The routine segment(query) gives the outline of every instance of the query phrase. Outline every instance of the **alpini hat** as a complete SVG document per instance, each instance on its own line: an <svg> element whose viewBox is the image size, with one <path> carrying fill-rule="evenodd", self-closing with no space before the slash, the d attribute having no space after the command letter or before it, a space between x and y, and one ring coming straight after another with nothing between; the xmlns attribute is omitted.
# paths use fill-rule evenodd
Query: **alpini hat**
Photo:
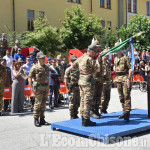
<svg viewBox="0 0 150 150"><path fill-rule="evenodd" d="M37 55L37 59L42 58L44 58L46 56L42 53L44 52L38 52Z"/></svg>
<svg viewBox="0 0 150 150"><path fill-rule="evenodd" d="M92 44L89 46L88 45L88 50L93 50L91 51L97 52L97 46Z"/></svg>
<svg viewBox="0 0 150 150"><path fill-rule="evenodd" d="M76 55L72 55L70 59L71 60L76 60L77 58L77 56Z"/></svg>
<svg viewBox="0 0 150 150"><path fill-rule="evenodd" d="M62 60L61 55L57 55L57 59L56 57L57 60Z"/></svg>

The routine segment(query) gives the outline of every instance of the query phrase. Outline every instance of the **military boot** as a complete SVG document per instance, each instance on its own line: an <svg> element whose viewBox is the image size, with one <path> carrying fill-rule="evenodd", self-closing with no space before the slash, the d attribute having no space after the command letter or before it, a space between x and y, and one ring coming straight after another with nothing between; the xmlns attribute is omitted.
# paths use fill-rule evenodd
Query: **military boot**
<svg viewBox="0 0 150 150"><path fill-rule="evenodd" d="M96 126L96 122L93 122L89 119L84 119L82 123L82 126Z"/></svg>
<svg viewBox="0 0 150 150"><path fill-rule="evenodd" d="M105 118L99 113L99 109L95 109L95 114L99 116L99 118Z"/></svg>
<svg viewBox="0 0 150 150"><path fill-rule="evenodd" d="M101 109L101 114L106 114L109 113L105 110L107 109Z"/></svg>
<svg viewBox="0 0 150 150"><path fill-rule="evenodd" d="M39 119L37 118L34 119L34 124L36 127L40 127L41 126L39 122Z"/></svg>
<svg viewBox="0 0 150 150"><path fill-rule="evenodd" d="M81 116L82 122L82 127L84 125L85 119L82 117Z"/></svg>
<svg viewBox="0 0 150 150"><path fill-rule="evenodd" d="M91 110L90 113L90 117L97 119L101 119L100 118L97 114L95 114L94 110Z"/></svg>
<svg viewBox="0 0 150 150"><path fill-rule="evenodd" d="M129 121L130 116L130 112L126 112L125 111L124 120Z"/></svg>
<svg viewBox="0 0 150 150"><path fill-rule="evenodd" d="M43 125L50 125L50 123L46 122L44 118L40 118L40 124Z"/></svg>
<svg viewBox="0 0 150 150"><path fill-rule="evenodd" d="M125 111L119 116L117 117L120 119L124 118L125 112Z"/></svg>
<svg viewBox="0 0 150 150"><path fill-rule="evenodd" d="M77 114L75 114L74 116L74 120L75 119L79 118Z"/></svg>

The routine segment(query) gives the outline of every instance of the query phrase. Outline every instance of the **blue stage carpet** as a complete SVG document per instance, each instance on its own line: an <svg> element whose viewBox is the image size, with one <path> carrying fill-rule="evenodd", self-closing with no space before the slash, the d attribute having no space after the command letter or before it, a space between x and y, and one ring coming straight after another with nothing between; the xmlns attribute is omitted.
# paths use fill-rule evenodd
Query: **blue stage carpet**
<svg viewBox="0 0 150 150"><path fill-rule="evenodd" d="M115 137L115 138L129 135L135 133L143 131L148 130L150 129L150 119L148 119L148 111L146 110L140 109L136 109L131 111L130 120L129 122L125 121L123 120L125 119L118 119L118 116L123 113L121 112L120 112L105 114L103 119L92 119L91 117L91 120L96 122L97 124L97 126L93 127L83 127L82 124L81 118L77 119L64 121L53 123L51 124L51 128L52 130L59 129L66 131L83 135L96 138L98 139L102 139L104 143L109 143L109 141L110 139Z"/></svg>

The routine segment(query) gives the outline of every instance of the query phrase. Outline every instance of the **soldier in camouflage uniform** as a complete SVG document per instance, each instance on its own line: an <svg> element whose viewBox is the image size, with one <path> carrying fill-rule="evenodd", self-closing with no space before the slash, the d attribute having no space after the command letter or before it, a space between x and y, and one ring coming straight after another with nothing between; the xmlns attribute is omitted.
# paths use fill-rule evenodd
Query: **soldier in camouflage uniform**
<svg viewBox="0 0 150 150"><path fill-rule="evenodd" d="M19 53L18 52L19 47L20 49L19 45L19 41L17 40L15 41L15 45L16 46L12 47L11 51L11 55L14 59L15 54Z"/></svg>
<svg viewBox="0 0 150 150"><path fill-rule="evenodd" d="M3 59L1 63L5 68L6 74L6 78L5 85L3 86L7 87L11 87L12 83L11 76L11 69L10 68L6 66L6 59ZM8 108L9 103L9 99L5 99L4 102L4 110L5 112Z"/></svg>
<svg viewBox="0 0 150 150"><path fill-rule="evenodd" d="M103 86L101 98L101 102L100 106L101 114L103 114L107 113L108 104L110 100L110 94L112 85L111 70L111 66L109 60L109 55L105 55L102 59L103 59L103 64L102 62L103 68Z"/></svg>
<svg viewBox="0 0 150 150"><path fill-rule="evenodd" d="M37 65L33 66L31 70L30 69L29 78L29 84L31 88L32 92L33 91L35 95L34 113L34 122L35 126L40 127L38 126L44 125L48 125L44 118L45 118L44 112L45 112L46 105L46 101L48 97L49 87L49 68L46 64L45 66L45 55L41 52L40 51L37 55L38 63ZM34 84L35 89L32 88L32 79L34 79L33 86ZM40 118L40 123L39 120L39 116Z"/></svg>
<svg viewBox="0 0 150 150"><path fill-rule="evenodd" d="M124 55L122 51L118 51L120 52L117 52L117 55L114 60L115 70L115 80L117 83L117 87L120 100L121 104L122 102L122 107L124 112L123 113L119 118L123 118L128 121L130 116L131 106L131 98L130 94L131 90L131 79L132 73L131 68L130 61L128 56ZM120 44L118 43L114 44L116 45Z"/></svg>
<svg viewBox="0 0 150 150"><path fill-rule="evenodd" d="M6 39L5 38L5 32L4 34L3 32L2 37L0 40L0 57L4 57L6 54L6 50L8 50L8 43Z"/></svg>
<svg viewBox="0 0 150 150"><path fill-rule="evenodd" d="M78 68L73 69L70 67L66 69L65 74L65 84L67 88L69 96L69 105L70 119L74 119L78 118L77 113L78 115L78 109L80 105L80 97L78 81L79 79L79 72L78 72L73 75L71 74L74 73ZM72 55L71 57L71 61L73 62L77 59L76 55Z"/></svg>
<svg viewBox="0 0 150 150"><path fill-rule="evenodd" d="M80 93L81 100L80 107L80 111L82 119L82 126L95 126L96 124L96 123L91 121L90 118L91 102L92 104L93 96L94 80L93 75L96 71L99 72L100 72L100 68L99 64L97 65L95 60L94 59L97 53L97 47L95 45L91 45L88 47L88 51L83 56L79 58L73 63L71 67L74 68L78 67L79 69L80 75L78 85L79 83Z"/></svg>
<svg viewBox="0 0 150 150"><path fill-rule="evenodd" d="M3 101L3 97L5 84L6 78L6 72L5 67L1 65L2 58L0 58L0 117L2 115Z"/></svg>

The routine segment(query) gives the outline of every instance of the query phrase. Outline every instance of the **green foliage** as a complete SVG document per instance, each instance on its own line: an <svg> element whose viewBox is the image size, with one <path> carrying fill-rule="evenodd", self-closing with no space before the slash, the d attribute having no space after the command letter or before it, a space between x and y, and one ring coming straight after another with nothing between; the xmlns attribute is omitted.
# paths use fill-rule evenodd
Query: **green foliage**
<svg viewBox="0 0 150 150"><path fill-rule="evenodd" d="M125 25L118 29L117 28L118 39L121 38L122 40L123 41L128 38L132 36L141 31L145 32L140 36L135 39L134 42L135 43L134 46L137 50L150 50L150 22L146 17L142 16L140 16L136 15L132 20L131 19L127 27Z"/></svg>
<svg viewBox="0 0 150 150"><path fill-rule="evenodd" d="M65 19L62 23L63 27L60 31L60 35L62 40L63 40L64 45L64 49L68 50L74 48L81 49L86 49L91 42L91 41L94 35L97 35L101 37L104 33L105 30L102 27L100 23L100 18L98 17L96 17L92 14L88 15L90 16L88 18L78 5L72 9L72 12L68 10L66 11L66 15Z"/></svg>

